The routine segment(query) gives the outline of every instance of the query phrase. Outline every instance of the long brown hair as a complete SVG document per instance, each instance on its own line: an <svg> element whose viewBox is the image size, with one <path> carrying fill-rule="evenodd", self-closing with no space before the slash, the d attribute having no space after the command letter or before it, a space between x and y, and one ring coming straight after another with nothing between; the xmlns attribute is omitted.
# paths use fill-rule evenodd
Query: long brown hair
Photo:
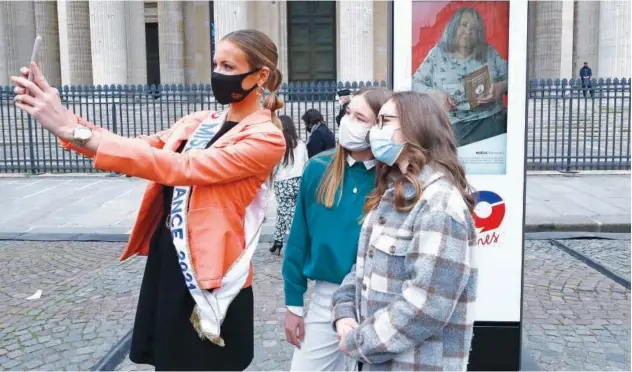
<svg viewBox="0 0 632 372"><path fill-rule="evenodd" d="M280 128L283 126L276 114L276 111L284 107L284 102L276 93L283 80L283 76L281 72L278 68L278 52L277 47L273 41L265 34L259 31L250 29L238 30L225 35L221 40L229 41L243 51L246 56L248 62L252 68L261 68L266 67L271 71L266 82L266 87L270 93L265 99L263 107L271 111L272 122Z"/></svg>
<svg viewBox="0 0 632 372"><path fill-rule="evenodd" d="M422 186L417 177L427 164L439 171L442 171L459 190L471 213L475 205L470 186L465 176L465 172L457 157L456 143L449 118L445 112L429 95L410 91L394 93L392 99L397 108L402 133L407 141L405 149L407 153L409 163L406 173L395 182L395 206L398 211L410 211L421 197ZM376 180L376 187L369 195L364 207L364 213L369 212L377 206L391 181L390 173L397 165L390 166L378 162ZM415 188L416 194L414 200L407 200L404 195L404 183L409 183Z"/></svg>
<svg viewBox="0 0 632 372"><path fill-rule="evenodd" d="M283 166L294 165L294 150L298 144L298 137L297 133L296 128L293 121L289 116L285 115L281 115L279 118L282 124L282 129L286 144L286 148L285 153L282 159Z"/></svg>
<svg viewBox="0 0 632 372"><path fill-rule="evenodd" d="M337 149L321 180L317 193L317 201L321 204L328 208L332 208L335 201L337 191L341 190L338 203L342 195L344 175L346 160L350 152L338 144ZM367 87L357 91L353 96L359 96L363 97L373 112L376 118L382 105L388 101L392 95L391 91L385 88L379 87Z"/></svg>

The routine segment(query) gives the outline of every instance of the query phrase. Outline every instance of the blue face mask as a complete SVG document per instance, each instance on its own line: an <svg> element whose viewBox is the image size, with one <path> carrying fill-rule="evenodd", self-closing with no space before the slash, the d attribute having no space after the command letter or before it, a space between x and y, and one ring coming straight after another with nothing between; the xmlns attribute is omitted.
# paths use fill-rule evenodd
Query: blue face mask
<svg viewBox="0 0 632 372"><path fill-rule="evenodd" d="M392 139L395 129L390 126L386 126L381 129L376 126L373 126L370 131L370 135L369 136L371 149L374 156L377 160L390 166L394 164L400 155L404 148L404 144L397 144Z"/></svg>

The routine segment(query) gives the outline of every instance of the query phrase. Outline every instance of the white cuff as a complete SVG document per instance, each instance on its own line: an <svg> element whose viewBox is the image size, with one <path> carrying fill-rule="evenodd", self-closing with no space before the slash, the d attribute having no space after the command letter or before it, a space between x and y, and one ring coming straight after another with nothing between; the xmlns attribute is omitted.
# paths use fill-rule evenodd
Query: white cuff
<svg viewBox="0 0 632 372"><path fill-rule="evenodd" d="M289 311L295 315L302 317L304 316L304 308L301 306L287 306L288 311Z"/></svg>

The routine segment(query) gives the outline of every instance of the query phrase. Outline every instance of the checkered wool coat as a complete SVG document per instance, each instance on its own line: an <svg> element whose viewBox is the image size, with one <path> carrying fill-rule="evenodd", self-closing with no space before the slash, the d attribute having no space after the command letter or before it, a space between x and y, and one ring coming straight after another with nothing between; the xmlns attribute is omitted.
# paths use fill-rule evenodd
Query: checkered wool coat
<svg viewBox="0 0 632 372"><path fill-rule="evenodd" d="M440 173L426 166L419 177L423 189L421 199L410 212L397 212L393 206L394 188L387 189L377 208L368 215L362 227L356 263L333 298L334 321L343 318L355 318L360 325L345 336L344 343L352 358L363 363L363 370L391 370L410 371L433 370L466 370L472 338L474 318L473 307L476 298L477 268L473 255L476 242L476 232L473 220L459 191Z"/></svg>

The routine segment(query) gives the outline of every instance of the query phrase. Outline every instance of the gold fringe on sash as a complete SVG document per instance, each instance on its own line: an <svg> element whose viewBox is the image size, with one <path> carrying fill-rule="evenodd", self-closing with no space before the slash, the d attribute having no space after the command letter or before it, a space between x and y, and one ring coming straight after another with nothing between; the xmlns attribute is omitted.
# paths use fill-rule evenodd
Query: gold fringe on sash
<svg viewBox="0 0 632 372"><path fill-rule="evenodd" d="M190 320L194 328L198 335L202 340L206 339L219 346L224 348L225 344L223 339L218 335L214 335L207 333L203 332L200 322L200 316L198 312L199 311L197 305L195 305Z"/></svg>

